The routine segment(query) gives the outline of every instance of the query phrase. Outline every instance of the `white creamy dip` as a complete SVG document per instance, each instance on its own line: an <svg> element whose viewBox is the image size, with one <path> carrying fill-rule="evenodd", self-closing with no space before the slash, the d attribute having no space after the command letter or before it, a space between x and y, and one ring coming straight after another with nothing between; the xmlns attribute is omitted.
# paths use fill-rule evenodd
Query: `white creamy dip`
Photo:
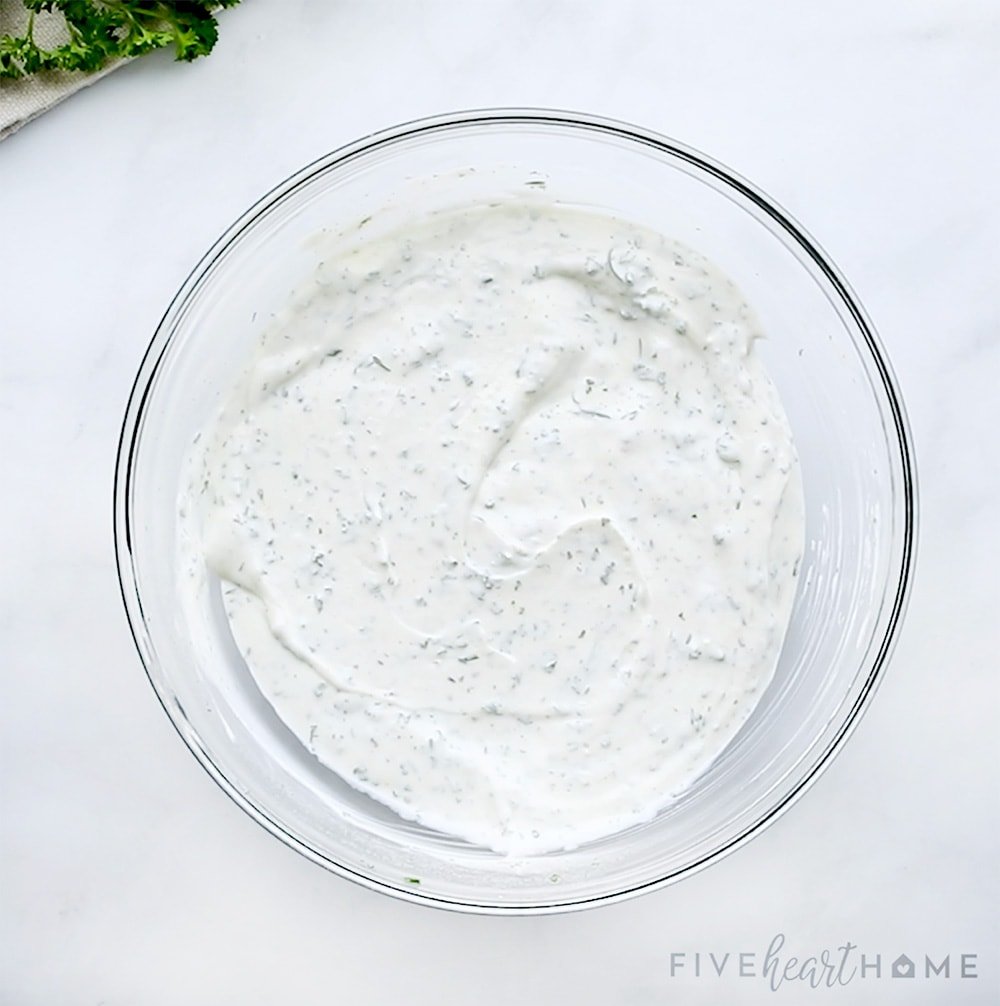
<svg viewBox="0 0 1000 1006"><path fill-rule="evenodd" d="M223 407L193 447L181 500L182 560L191 586L217 575L234 637L258 686L284 722L321 762L401 815L504 853L530 854L574 846L649 819L704 771L746 720L772 676L792 605L804 529L799 472L788 421L754 350L758 323L732 283L692 250L619 220L544 203L501 203L439 213L390 236L364 242L364 228L285 315L276 319Z"/></svg>

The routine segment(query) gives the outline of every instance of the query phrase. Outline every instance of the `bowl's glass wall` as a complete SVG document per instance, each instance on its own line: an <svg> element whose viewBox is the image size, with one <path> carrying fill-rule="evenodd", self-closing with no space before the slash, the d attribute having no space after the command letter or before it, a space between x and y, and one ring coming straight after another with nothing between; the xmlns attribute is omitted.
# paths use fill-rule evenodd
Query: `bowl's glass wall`
<svg viewBox="0 0 1000 1006"><path fill-rule="evenodd" d="M140 651L155 687L182 734L213 774L256 816L310 857L365 880L418 897L483 907L542 908L612 896L681 875L744 839L790 800L827 757L871 690L899 615L911 553L913 489L901 413L870 331L837 279L807 241L758 197L683 150L605 123L500 115L418 125L332 155L278 189L220 241L184 287L153 340L125 421L115 515L124 592ZM333 248L329 234L373 213L372 230L444 205L516 193L543 180L551 199L608 210L675 237L716 261L738 284L761 319L767 339L758 345L786 406L800 454L806 502L807 545L792 622L774 681L743 731L692 789L650 823L574 851L520 860L504 858L402 821L319 766L289 734L257 691L230 637L217 597L188 612L179 601L175 555L176 500L181 462L195 434L218 404L261 330Z"/></svg>

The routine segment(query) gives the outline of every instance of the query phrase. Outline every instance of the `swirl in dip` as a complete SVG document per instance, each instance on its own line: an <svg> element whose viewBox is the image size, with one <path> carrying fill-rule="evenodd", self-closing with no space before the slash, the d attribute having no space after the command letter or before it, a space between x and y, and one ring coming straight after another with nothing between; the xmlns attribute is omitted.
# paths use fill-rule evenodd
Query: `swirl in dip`
<svg viewBox="0 0 1000 1006"><path fill-rule="evenodd" d="M403 816L504 853L530 854L575 846L653 817L710 765L746 720L772 676L789 618L803 541L802 493L793 441L778 395L754 350L759 325L734 284L694 251L620 220L552 204L510 201L442 212L388 236L366 241L364 227L292 307L272 324L219 412L192 448L181 498L182 560L191 585L217 576L234 638L259 688L284 722L324 765Z"/></svg>

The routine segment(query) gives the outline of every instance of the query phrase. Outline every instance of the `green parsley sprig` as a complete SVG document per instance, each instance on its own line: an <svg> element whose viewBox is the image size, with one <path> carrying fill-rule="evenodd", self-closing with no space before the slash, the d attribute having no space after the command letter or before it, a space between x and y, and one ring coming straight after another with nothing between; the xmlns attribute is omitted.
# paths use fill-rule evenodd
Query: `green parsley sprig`
<svg viewBox="0 0 1000 1006"><path fill-rule="evenodd" d="M211 51L218 39L218 25L213 13L217 9L234 7L240 0L179 0L173 3L154 0L22 0L30 14L24 35L0 35L0 78L22 78L47 70L91 72L100 69L113 60L140 56L157 49L172 46L177 60L190 61ZM36 43L33 32L35 15L42 11L62 13L70 40L51 49L43 49Z"/></svg>

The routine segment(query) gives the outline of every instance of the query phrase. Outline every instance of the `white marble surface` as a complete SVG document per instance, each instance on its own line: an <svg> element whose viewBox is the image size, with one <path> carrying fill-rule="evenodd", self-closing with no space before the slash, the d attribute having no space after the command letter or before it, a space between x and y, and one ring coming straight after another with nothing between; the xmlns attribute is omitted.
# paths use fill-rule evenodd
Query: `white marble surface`
<svg viewBox="0 0 1000 1006"><path fill-rule="evenodd" d="M998 394L1000 383L1000 198L1000 10L993 0L811 3L673 2L249 2L226 16L217 53L187 68L156 55L129 66L68 101L0 146L0 569L0 1003L28 1004L513 1003L645 1004L730 1002L1000 1003L998 732ZM617 907L546 919L472 918L396 903L327 874L281 846L223 797L180 743L146 684L119 602L112 558L110 491L116 439L129 386L154 324L191 265L224 227L267 188L318 154L371 130L426 113L497 104L557 105L627 118L697 145L755 180L806 224L850 277L880 329L905 392L916 440L924 508L917 583L893 666L868 715L837 761L799 805L748 847L681 885ZM799 957L849 941L885 956L978 953L978 979L861 980L829 991L738 978L732 961L722 978L670 972L670 953L763 951L778 931Z"/></svg>

